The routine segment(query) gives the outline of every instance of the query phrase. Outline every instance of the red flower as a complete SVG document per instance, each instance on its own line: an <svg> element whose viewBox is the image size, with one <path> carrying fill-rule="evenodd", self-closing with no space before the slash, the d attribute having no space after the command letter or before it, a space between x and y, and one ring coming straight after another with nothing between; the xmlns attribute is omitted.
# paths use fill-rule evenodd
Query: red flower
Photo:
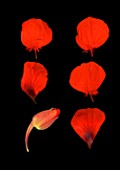
<svg viewBox="0 0 120 170"><path fill-rule="evenodd" d="M105 72L102 67L97 64L98 63L93 62L89 62L87 63L83 63L79 66L78 66L74 69L72 70L69 81L70 85L75 89L86 94L86 96L89 94L91 98L92 101L94 101L92 97L92 95L96 95L98 92L97 90L102 83L105 78L106 75Z"/></svg>
<svg viewBox="0 0 120 170"><path fill-rule="evenodd" d="M32 50L34 50L36 54L36 51L39 51L39 49L51 42L52 38L52 31L51 29L46 22L45 22L40 19L37 19L33 18L28 20L24 22L23 21L21 35L21 40L23 44L23 45L27 47L27 49Z"/></svg>
<svg viewBox="0 0 120 170"><path fill-rule="evenodd" d="M33 116L32 120L27 129L25 137L25 143L27 152L29 152L28 145L28 138L30 133L33 128L34 127L39 130L44 130L50 127L56 120L56 118L57 120L60 113L60 109L52 108L48 110L42 111Z"/></svg>
<svg viewBox="0 0 120 170"><path fill-rule="evenodd" d="M78 35L76 37L76 41L79 46L86 51L90 50L91 54L92 57L93 55L93 49L97 48L104 44L108 38L109 36L109 29L106 23L102 20L91 17L88 17L86 18L79 23L77 27L77 31Z"/></svg>
<svg viewBox="0 0 120 170"><path fill-rule="evenodd" d="M42 91L46 86L48 78L47 77L48 74L46 69L42 64L34 62L25 62L24 66L23 75L21 81L21 87L24 92L35 102L35 99L38 93Z"/></svg>
<svg viewBox="0 0 120 170"><path fill-rule="evenodd" d="M105 120L106 118L104 112L97 108L86 108L88 109L83 109L77 110L73 117L71 121L71 125L77 134L87 143L89 148L91 148L92 142L93 144L94 139L98 132L101 126Z"/></svg>

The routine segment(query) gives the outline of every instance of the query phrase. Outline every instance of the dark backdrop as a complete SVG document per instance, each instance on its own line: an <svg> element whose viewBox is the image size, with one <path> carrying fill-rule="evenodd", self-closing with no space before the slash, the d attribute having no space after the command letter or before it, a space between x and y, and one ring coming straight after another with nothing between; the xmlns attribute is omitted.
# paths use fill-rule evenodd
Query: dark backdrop
<svg viewBox="0 0 120 170"><path fill-rule="evenodd" d="M16 88L15 113L15 159L20 162L22 161L28 165L32 162L40 167L45 167L49 164L50 168L62 166L67 165L71 165L72 163L78 167L82 162L87 163L94 163L99 160L100 164L107 161L110 163L113 157L112 153L113 147L113 125L112 121L113 113L113 90L112 86L113 80L113 66L112 59L113 61L112 38L112 25L113 19L111 15L95 15L91 14L81 15L53 15L33 14L29 15L24 15L16 16L15 25L16 54L15 63L16 72L15 73ZM32 100L22 91L20 83L23 72L23 66L26 61L35 61L34 52L28 52L21 42L21 28L23 22L33 17L36 18L40 18L49 24L53 32L53 40L47 45L42 48L38 54L38 59L37 61L44 65L48 71L48 82L46 88L38 94L36 100L38 104L34 104ZM86 98L83 93L77 91L72 88L69 83L69 77L72 69L84 62L88 62L89 61L93 61L102 66L106 73L106 78L98 90L99 94L94 97L94 103L92 103L89 96ZM76 32L76 28L79 22L86 18L86 17L90 16L104 20L110 29L110 35L107 41L100 47L94 51L94 56L92 59L89 53L83 53L83 51L77 44L75 40ZM71 119L76 111L76 110L89 107L96 107L104 111L106 118L97 135L93 143L91 151L89 150L86 143L75 133L70 124ZM40 131L34 128L30 134L28 142L30 153L26 152L24 140L26 130L33 116L40 111L49 109L53 107L60 108L61 112L58 120L49 128L43 131Z"/></svg>

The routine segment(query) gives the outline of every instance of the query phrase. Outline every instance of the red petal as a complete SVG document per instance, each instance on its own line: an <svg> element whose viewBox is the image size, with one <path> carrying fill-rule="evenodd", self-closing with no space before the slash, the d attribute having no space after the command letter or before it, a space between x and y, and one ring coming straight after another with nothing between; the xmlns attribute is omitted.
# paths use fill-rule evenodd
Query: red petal
<svg viewBox="0 0 120 170"><path fill-rule="evenodd" d="M91 56L93 56L93 49L96 48L97 48L104 44L107 40L109 36L109 30L108 26L103 20L91 17L88 17L86 18L80 22L79 23L77 27L77 33L78 33L76 37L76 41L79 46L86 51L89 50L91 51Z"/></svg>
<svg viewBox="0 0 120 170"><path fill-rule="evenodd" d="M98 132L101 126L105 120L106 117L105 116L104 112L97 108L88 108L86 109L81 109L77 110L73 117L71 121L71 125L75 131L89 146L89 148L92 144L94 140L94 139Z"/></svg>
<svg viewBox="0 0 120 170"><path fill-rule="evenodd" d="M86 94L86 95L90 94L91 95L96 95L98 93L97 90L100 86L105 78L106 74L102 67L97 64L98 63L93 62L89 62L87 63L83 63L79 66L78 66L72 70L72 73L71 71L69 82L72 87L80 92L82 92Z"/></svg>
<svg viewBox="0 0 120 170"><path fill-rule="evenodd" d="M31 50L32 49L36 51L37 51L44 46L51 42L52 38L52 31L51 29L46 22L45 22L40 19L37 19L33 18L28 20L24 22L23 22L22 26L21 35L21 41L25 47L26 45L26 47Z"/></svg>
<svg viewBox="0 0 120 170"><path fill-rule="evenodd" d="M48 73L46 69L42 64L34 62L26 62L24 65L23 75L21 81L21 87L24 92L34 100L38 93L42 91L46 86L48 78L47 77Z"/></svg>

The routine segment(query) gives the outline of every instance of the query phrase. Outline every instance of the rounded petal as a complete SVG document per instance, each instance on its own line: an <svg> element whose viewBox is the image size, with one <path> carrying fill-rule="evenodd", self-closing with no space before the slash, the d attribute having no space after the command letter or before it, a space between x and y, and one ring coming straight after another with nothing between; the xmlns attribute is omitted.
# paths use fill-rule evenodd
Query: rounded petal
<svg viewBox="0 0 120 170"><path fill-rule="evenodd" d="M91 55L93 56L93 52L92 54L93 49L97 48L104 44L107 40L109 36L109 28L108 26L103 20L91 17L88 17L84 19L77 25L77 30L76 41L79 46L86 51L89 50L91 51Z"/></svg>
<svg viewBox="0 0 120 170"><path fill-rule="evenodd" d="M86 95L90 94L91 95L96 95L98 93L97 90L100 86L104 80L106 76L106 74L103 68L96 63L94 62L89 62L87 63L83 63L79 66L78 66L72 70L72 73L71 71L69 82L72 87L80 92L82 92L86 94Z"/></svg>
<svg viewBox="0 0 120 170"><path fill-rule="evenodd" d="M26 46L29 50L33 50L37 51L38 50L52 41L52 31L50 27L49 27L47 23L40 19L37 19L33 18L28 20L24 22L23 22L22 26L21 35L21 41L25 47Z"/></svg>

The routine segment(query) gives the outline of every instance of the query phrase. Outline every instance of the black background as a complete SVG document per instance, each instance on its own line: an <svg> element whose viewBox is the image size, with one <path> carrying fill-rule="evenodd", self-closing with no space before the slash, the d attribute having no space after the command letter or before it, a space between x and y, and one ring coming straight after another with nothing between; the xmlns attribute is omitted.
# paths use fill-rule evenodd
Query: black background
<svg viewBox="0 0 120 170"><path fill-rule="evenodd" d="M77 15L53 15L33 14L29 15L24 15L16 16L15 25L16 51L15 66L16 98L15 102L16 106L15 117L15 160L20 162L22 161L28 165L32 162L41 168L44 165L44 169L48 164L50 168L56 167L55 164L59 166L69 165L73 164L79 166L82 162L87 163L99 161L101 165L104 161L110 163L113 157L112 150L113 152L113 124L112 120L113 114L113 91L112 87L113 83L113 65L112 61L113 57L112 40L112 27L113 17L110 15L97 15L93 14ZM69 77L72 69L84 62L88 62L93 61L102 66L106 73L106 78L98 90L99 94L94 97L95 102L92 102L89 96L86 98L83 93L77 91L72 88L69 83ZM110 34L108 40L100 47L94 50L94 57L92 58L89 53L83 53L83 51L77 44L75 40L76 33L76 28L79 22L86 18L86 17L90 16L101 19L107 24L110 30ZM88 107L92 108L96 107L104 111L106 118L97 135L93 143L91 151L89 150L87 144L75 133L70 124L71 119L76 111L83 108L88 108ZM30 52L26 50L21 41L21 33L22 23L31 18L39 18L46 22L53 31L53 38L50 43L42 48L38 54L38 60L36 61L33 51ZM32 100L22 91L20 83L23 72L23 66L26 61L35 61L40 63L44 65L48 71L48 82L46 88L38 94L36 100L38 104L34 104ZM40 111L49 109L53 107L60 108L61 112L59 117L51 127L43 131L40 131L34 128L30 134L28 144L30 152L26 152L24 140L26 130L34 115Z"/></svg>

